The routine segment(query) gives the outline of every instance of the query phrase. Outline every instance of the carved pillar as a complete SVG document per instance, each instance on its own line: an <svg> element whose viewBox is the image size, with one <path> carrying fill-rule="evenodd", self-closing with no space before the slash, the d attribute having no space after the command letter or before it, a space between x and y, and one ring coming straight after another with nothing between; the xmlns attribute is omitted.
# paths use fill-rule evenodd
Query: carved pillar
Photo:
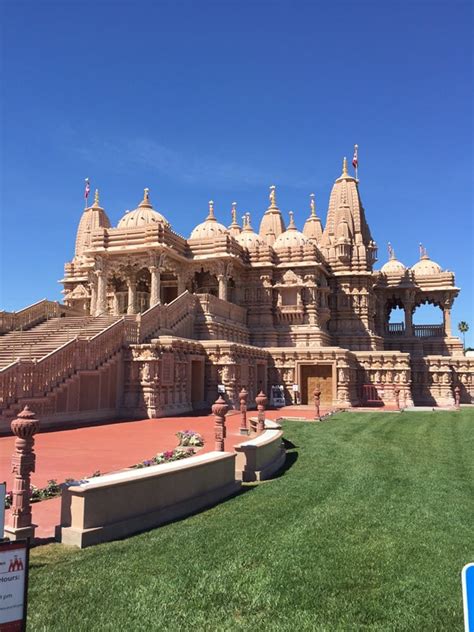
<svg viewBox="0 0 474 632"><path fill-rule="evenodd" d="M405 335L409 336L413 336L413 324L412 320L414 303L410 300L407 300L404 305L405 309Z"/></svg>
<svg viewBox="0 0 474 632"><path fill-rule="evenodd" d="M116 288L114 291L113 298L113 314L115 315L119 315L120 313L120 307L119 300Z"/></svg>
<svg viewBox="0 0 474 632"><path fill-rule="evenodd" d="M257 428L257 433L263 432L265 428L265 408L267 404L268 399L262 390L260 392L255 399L257 406L258 415Z"/></svg>
<svg viewBox="0 0 474 632"><path fill-rule="evenodd" d="M12 458L12 471L15 475L13 486L13 502L11 512L11 524L5 527L5 537L15 540L34 537L36 525L32 524L30 500L30 476L35 470L34 435L39 431L39 422L31 410L26 405L24 409L11 424L11 428L16 437L15 442L15 451Z"/></svg>
<svg viewBox="0 0 474 632"><path fill-rule="evenodd" d="M223 300L227 300L227 283L226 278L224 274L219 274L217 278L218 278L219 288L218 290L219 298Z"/></svg>
<svg viewBox="0 0 474 632"><path fill-rule="evenodd" d="M134 276L130 276L127 278L128 292L128 301L127 314L136 314L136 280Z"/></svg>
<svg viewBox="0 0 474 632"><path fill-rule="evenodd" d="M246 389L243 387L239 394L240 406L241 417L240 434L243 435L249 435L249 430L247 424L247 407L248 393Z"/></svg>
<svg viewBox="0 0 474 632"><path fill-rule="evenodd" d="M107 304L106 289L107 291L106 275L103 270L99 270L96 272L97 278L97 292L96 315L100 315L107 312Z"/></svg>
<svg viewBox="0 0 474 632"><path fill-rule="evenodd" d="M444 329L444 333L446 337L450 337L452 335L451 330L451 303L449 302L444 303L443 311Z"/></svg>
<svg viewBox="0 0 474 632"><path fill-rule="evenodd" d="M215 451L224 451L224 440L226 436L225 416L228 411L228 406L222 396L220 396L212 406L212 412L215 417Z"/></svg>
<svg viewBox="0 0 474 632"><path fill-rule="evenodd" d="M160 297L161 285L161 273L160 269L156 266L150 266L151 281L150 294L150 307L161 303Z"/></svg>

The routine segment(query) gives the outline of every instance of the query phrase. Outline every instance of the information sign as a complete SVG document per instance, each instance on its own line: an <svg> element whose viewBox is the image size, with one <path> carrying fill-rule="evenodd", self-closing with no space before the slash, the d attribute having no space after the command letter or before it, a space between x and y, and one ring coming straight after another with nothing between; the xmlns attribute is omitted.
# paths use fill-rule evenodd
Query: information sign
<svg viewBox="0 0 474 632"><path fill-rule="evenodd" d="M465 565L462 571L462 587L464 610L464 614L465 632L474 632L474 563Z"/></svg>
<svg viewBox="0 0 474 632"><path fill-rule="evenodd" d="M27 586L28 576L28 545L26 540L0 542L0 632L24 632L26 623Z"/></svg>

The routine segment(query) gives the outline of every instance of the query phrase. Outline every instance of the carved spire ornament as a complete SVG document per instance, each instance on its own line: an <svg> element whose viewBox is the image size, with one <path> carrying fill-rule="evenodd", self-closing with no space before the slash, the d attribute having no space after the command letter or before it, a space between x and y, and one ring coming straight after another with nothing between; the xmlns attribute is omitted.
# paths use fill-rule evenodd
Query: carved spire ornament
<svg viewBox="0 0 474 632"><path fill-rule="evenodd" d="M206 221L211 220L216 220L214 212L214 203L211 199L209 202L209 211Z"/></svg>
<svg viewBox="0 0 474 632"><path fill-rule="evenodd" d="M316 194L312 193L310 195L310 203L311 215L312 217L316 217L316 212L315 195Z"/></svg>

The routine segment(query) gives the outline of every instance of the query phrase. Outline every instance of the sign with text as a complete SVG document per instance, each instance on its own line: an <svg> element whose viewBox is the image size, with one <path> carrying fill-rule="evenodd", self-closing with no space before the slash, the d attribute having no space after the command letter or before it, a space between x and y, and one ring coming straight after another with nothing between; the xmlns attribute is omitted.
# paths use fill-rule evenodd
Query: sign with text
<svg viewBox="0 0 474 632"><path fill-rule="evenodd" d="M464 610L464 614L465 632L474 632L474 563L465 565L462 571L462 587Z"/></svg>
<svg viewBox="0 0 474 632"><path fill-rule="evenodd" d="M28 546L26 541L18 541L14 542L0 542L0 632L21 632L25 631L28 566Z"/></svg>

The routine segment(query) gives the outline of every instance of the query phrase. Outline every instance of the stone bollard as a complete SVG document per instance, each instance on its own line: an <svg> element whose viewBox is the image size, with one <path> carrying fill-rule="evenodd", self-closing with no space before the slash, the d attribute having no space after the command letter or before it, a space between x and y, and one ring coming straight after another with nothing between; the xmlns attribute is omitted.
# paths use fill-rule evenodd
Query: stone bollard
<svg viewBox="0 0 474 632"><path fill-rule="evenodd" d="M11 524L6 526L4 536L11 540L26 539L33 539L36 526L32 522L30 499L30 476L35 470L34 435L39 431L39 422L35 415L26 405L24 409L11 423L11 428L16 437L15 442L15 450L12 457L12 472L15 476L13 483L13 497L11 511Z"/></svg>
<svg viewBox="0 0 474 632"><path fill-rule="evenodd" d="M247 424L247 407L248 393L246 389L242 388L239 394L240 404L241 419L240 432L241 435L249 435L249 430Z"/></svg>
<svg viewBox="0 0 474 632"><path fill-rule="evenodd" d="M396 387L395 387L394 391L394 395L396 410L400 410L400 392L401 392L400 388Z"/></svg>
<svg viewBox="0 0 474 632"><path fill-rule="evenodd" d="M460 410L461 391L461 387L458 385L457 384L454 388L455 408L456 410Z"/></svg>
<svg viewBox="0 0 474 632"><path fill-rule="evenodd" d="M255 399L257 406L258 415L257 428L257 433L262 433L265 429L265 408L267 404L268 399L262 389Z"/></svg>
<svg viewBox="0 0 474 632"><path fill-rule="evenodd" d="M316 387L313 392L314 403L315 409L315 420L317 421L321 421L320 412L320 402L321 390L317 387Z"/></svg>
<svg viewBox="0 0 474 632"><path fill-rule="evenodd" d="M222 396L220 396L212 406L212 412L215 417L215 451L224 451L224 440L226 436L225 416L228 411L228 406Z"/></svg>

